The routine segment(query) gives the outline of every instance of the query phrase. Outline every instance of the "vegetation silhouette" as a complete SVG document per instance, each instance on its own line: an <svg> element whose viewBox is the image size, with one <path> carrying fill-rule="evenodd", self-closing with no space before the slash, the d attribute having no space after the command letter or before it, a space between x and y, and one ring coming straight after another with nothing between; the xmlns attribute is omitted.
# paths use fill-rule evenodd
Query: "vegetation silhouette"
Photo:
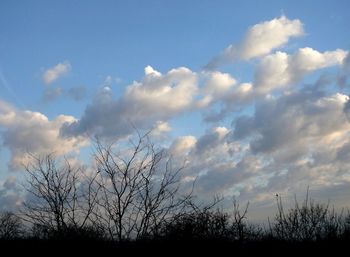
<svg viewBox="0 0 350 257"><path fill-rule="evenodd" d="M345 211L337 212L327 204L315 202L310 196L308 189L304 201L300 203L296 199L293 207L285 210L281 196L276 195L277 214L268 221L268 226L254 225L247 220L248 203L242 207L237 200L233 201L231 211L219 208L222 198L216 197L210 202L205 204L197 202L193 194L194 183L191 188L182 188L181 178L184 165L174 168L172 158L150 141L148 133L142 135L138 132L136 138L123 148L115 142L102 142L96 139L93 154L95 165L89 168L73 164L66 158L60 159L51 154L44 156L29 155L31 160L25 167L27 174L27 181L25 185L27 197L18 213L6 212L0 214L0 243L2 249L16 249L35 250L54 249L64 252L61 246L73 248L77 251L98 251L99 253L113 251L142 252L155 249L180 253L185 246L197 253L220 252L230 251L241 256L265 253L272 255L319 254L332 253L345 249L350 241L350 213Z"/></svg>

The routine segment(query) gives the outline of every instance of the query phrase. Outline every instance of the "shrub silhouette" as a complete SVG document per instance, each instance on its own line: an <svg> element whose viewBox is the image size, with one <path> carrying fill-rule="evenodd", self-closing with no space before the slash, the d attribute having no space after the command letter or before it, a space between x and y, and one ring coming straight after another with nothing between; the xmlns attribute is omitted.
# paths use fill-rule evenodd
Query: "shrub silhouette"
<svg viewBox="0 0 350 257"><path fill-rule="evenodd" d="M65 227L63 230L59 231L43 225L39 224L33 224L31 230L30 236L33 238L43 240L71 240L73 241L80 240L87 241L85 240L94 241L98 241L105 240L106 236L104 231L94 226L86 226L82 227L70 226Z"/></svg>
<svg viewBox="0 0 350 257"><path fill-rule="evenodd" d="M293 241L306 241L329 240L340 238L342 238L349 232L349 214L344 216L344 212L336 213L334 208L330 209L329 204L323 204L315 202L309 195L309 190L307 190L306 197L301 205L295 198L295 205L287 211L284 210L283 204L280 196L276 196L278 211L275 217L273 225L270 224L270 230L272 237L282 240Z"/></svg>
<svg viewBox="0 0 350 257"><path fill-rule="evenodd" d="M247 218L247 214L249 203L242 209L241 209L239 204L235 199L233 203L233 210L229 212L215 207L221 201L217 197L212 203L203 207L191 203L192 210L188 212L182 213L178 216L174 216L170 222L164 225L163 231L163 235L166 239L175 240L213 240L236 241L241 242L251 240L256 240L261 237L262 230L258 227L248 223Z"/></svg>
<svg viewBox="0 0 350 257"><path fill-rule="evenodd" d="M6 239L4 240L19 238L22 234L23 232L21 219L13 213L11 212L3 212L5 213L0 213L0 239Z"/></svg>
<svg viewBox="0 0 350 257"><path fill-rule="evenodd" d="M169 223L165 224L163 230L163 234L166 239L173 240L204 240L212 239L210 240L221 239L229 239L231 235L231 231L229 217L227 213L222 212L218 210L214 211L205 209L196 212L184 213L178 216L173 218Z"/></svg>

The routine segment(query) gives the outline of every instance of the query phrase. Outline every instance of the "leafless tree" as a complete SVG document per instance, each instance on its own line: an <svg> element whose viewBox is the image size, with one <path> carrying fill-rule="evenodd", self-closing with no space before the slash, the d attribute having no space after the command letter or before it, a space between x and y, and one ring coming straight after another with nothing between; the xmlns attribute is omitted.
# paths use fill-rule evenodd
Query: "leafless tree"
<svg viewBox="0 0 350 257"><path fill-rule="evenodd" d="M61 164L52 153L48 155L41 157L30 155L31 161L25 167L28 177L27 183L25 187L28 193L27 200L24 204L24 208L22 212L24 220L36 225L35 228L61 235L68 229L80 229L92 222L92 213L96 205L98 190L94 184L95 176L91 177L85 175L82 167L73 167L66 158Z"/></svg>
<svg viewBox="0 0 350 257"><path fill-rule="evenodd" d="M130 141L131 148L125 149L116 148L116 143L105 144L97 140L95 146L95 158L99 177L98 181L101 192L98 203L100 208L97 214L98 220L103 222L108 231L111 238L119 240L149 236L158 232L162 223L172 215L177 212L181 212L191 197L191 192L180 194L181 172L184 166L174 169L172 166L172 162L171 158L166 156L165 152L161 149L157 149L149 139L148 134L141 135L137 133L136 141Z"/></svg>
<svg viewBox="0 0 350 257"><path fill-rule="evenodd" d="M330 208L329 204L323 204L315 202L309 195L309 188L306 193L306 197L302 204L300 205L296 198L295 201L294 207L285 212L281 197L282 196L276 195L277 205L278 210L273 224L270 223L270 229L272 236L273 236L279 239L291 241L313 241L323 239L327 239L340 237L345 232L346 217L342 211L339 213L335 212L334 208Z"/></svg>
<svg viewBox="0 0 350 257"><path fill-rule="evenodd" d="M246 221L247 219L247 214L249 205L249 201L242 210L240 206L239 202L235 199L233 201L233 228L235 239L239 239L237 240L242 241L247 237L248 237L248 232L252 229L248 229L248 225Z"/></svg>
<svg viewBox="0 0 350 257"><path fill-rule="evenodd" d="M22 233L22 223L19 217L14 214L15 213L9 212L3 212L5 213L0 213L0 238L3 239L14 239L19 237Z"/></svg>

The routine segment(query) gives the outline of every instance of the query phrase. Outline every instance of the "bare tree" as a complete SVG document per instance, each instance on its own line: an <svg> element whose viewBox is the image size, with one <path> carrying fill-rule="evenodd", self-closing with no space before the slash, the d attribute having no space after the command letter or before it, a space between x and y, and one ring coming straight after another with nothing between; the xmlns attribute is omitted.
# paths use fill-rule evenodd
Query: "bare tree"
<svg viewBox="0 0 350 257"><path fill-rule="evenodd" d="M295 202L294 207L285 212L281 197L282 196L276 195L276 197L278 210L274 222L270 227L271 235L279 239L291 241L313 241L323 239L337 238L338 237L345 233L346 216L344 216L343 211L336 213L334 209L329 207L329 203L325 204L318 203L309 197L309 189L307 189L306 197L301 206L295 197Z"/></svg>
<svg viewBox="0 0 350 257"><path fill-rule="evenodd" d="M233 204L233 229L235 238L239 240L240 241L242 241L248 237L248 226L246 221L247 217L246 216L248 211L249 203L248 201L246 205L241 211L240 205L236 199L234 199Z"/></svg>
<svg viewBox="0 0 350 257"><path fill-rule="evenodd" d="M43 157L38 157L30 154L31 162L25 166L28 177L26 188L28 192L27 200L24 204L23 216L25 220L35 225L36 229L51 232L57 235L62 235L69 229L80 229L87 225L91 220L91 214L96 205L98 190L93 183L96 176L92 177L85 176L82 167L73 167L66 158L61 165L52 153Z"/></svg>
<svg viewBox="0 0 350 257"><path fill-rule="evenodd" d="M9 212L5 212L0 214L0 238L3 239L14 239L19 237L22 233L22 223L19 217L14 214L15 213Z"/></svg>
<svg viewBox="0 0 350 257"><path fill-rule="evenodd" d="M101 189L101 194L98 201L100 209L98 213L99 220L103 222L107 229L111 238L119 240L134 238L140 238L154 234L158 232L162 223L173 214L182 210L191 196L191 192L183 195L180 194L180 173L184 166L173 170L171 158L168 158L162 149L157 149L149 140L148 134L141 135L138 132L136 141L130 141L131 148L125 149L116 148L116 143L104 144L97 140L95 147L95 157L99 179L97 180Z"/></svg>

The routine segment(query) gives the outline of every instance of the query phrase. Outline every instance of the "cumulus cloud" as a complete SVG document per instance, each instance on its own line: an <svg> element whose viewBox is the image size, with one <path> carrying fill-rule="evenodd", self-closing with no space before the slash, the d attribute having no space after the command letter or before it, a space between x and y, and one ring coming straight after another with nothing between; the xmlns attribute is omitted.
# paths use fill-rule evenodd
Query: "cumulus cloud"
<svg viewBox="0 0 350 257"><path fill-rule="evenodd" d="M231 113L236 112L242 109L243 107L253 103L257 95L252 83L242 83L236 85L230 90L221 98L217 101L221 104L221 108L219 111L212 109L204 113L204 122L215 123L222 121L225 118Z"/></svg>
<svg viewBox="0 0 350 257"><path fill-rule="evenodd" d="M193 97L197 91L197 75L187 68L183 67L171 70L166 75L161 75L160 73L153 70L149 72L150 65L145 70L145 77L142 83L136 82L127 87L124 100L128 103L139 104L142 109L143 114L151 114L155 113L157 115L166 117L170 116L174 113L179 113L192 105ZM134 108L134 105L130 106Z"/></svg>
<svg viewBox="0 0 350 257"><path fill-rule="evenodd" d="M189 152L189 151L195 147L197 141L196 137L192 136L182 136L173 141L169 149L170 153L177 156L182 156Z"/></svg>
<svg viewBox="0 0 350 257"><path fill-rule="evenodd" d="M181 160L186 160L186 171L184 175L184 182L191 182L196 179L196 193L202 197L207 197L213 194L223 193L236 184L241 182L244 178L249 177L248 170L242 170L242 163L246 161L239 159L242 157L239 153L245 152L244 147L237 142L233 142L229 140L230 129L224 127L214 127L198 138L193 136L184 136L176 138L169 148L169 150L173 157L181 164Z"/></svg>
<svg viewBox="0 0 350 257"><path fill-rule="evenodd" d="M349 144L350 125L344 112L344 107L349 100L348 96L338 93L330 95L320 92L303 90L303 91L285 95L278 98L267 98L257 106L253 116L244 116L235 122L233 136L235 140L244 140L249 142L249 152L263 160L264 165L260 170L260 174L265 174L268 178L263 186L253 191L258 195L273 191L288 193L286 189L293 193L305 189L308 185L312 188L323 188L346 183L349 178L349 166L346 160L346 150Z"/></svg>
<svg viewBox="0 0 350 257"><path fill-rule="evenodd" d="M341 70L338 74L337 79L338 84L341 88L345 88L349 86L350 84L350 79L349 81L350 73L350 53L349 51L346 57L343 62L343 65Z"/></svg>
<svg viewBox="0 0 350 257"><path fill-rule="evenodd" d="M209 151L214 148L219 144L223 142L224 137L229 133L229 130L227 128L223 127L218 127L214 129L212 133L206 134L199 138L197 142L196 143L196 149L195 149L197 153L202 153L206 151Z"/></svg>
<svg viewBox="0 0 350 257"><path fill-rule="evenodd" d="M237 45L233 45L233 44L226 48L224 52L210 61L205 67L209 69L213 69L223 64L231 62L238 59L248 60L252 58L263 56L270 53L274 49L282 47L293 37L299 37L304 35L303 23L297 19L291 20L284 16L281 17L260 23L255 25L249 29L243 41Z"/></svg>
<svg viewBox="0 0 350 257"><path fill-rule="evenodd" d="M172 129L170 124L167 122L161 121L157 121L153 127L151 131L151 135L157 138L162 138L165 134L169 133Z"/></svg>
<svg viewBox="0 0 350 257"><path fill-rule="evenodd" d="M5 181L0 181L0 211L13 211L21 205L23 199L20 193L22 189L21 188L18 184L17 178L13 176L9 176Z"/></svg>
<svg viewBox="0 0 350 257"><path fill-rule="evenodd" d="M105 86L96 96L92 103L88 105L81 119L72 123L66 124L62 130L62 135L68 136L84 134L85 133L108 137L111 136L124 136L131 132L133 125L140 129L149 128L156 122L160 120L165 121L188 110L193 106L194 98L198 90L198 82L197 74L184 67L173 69L164 75L149 66L145 67L145 76L141 82L136 81L127 87L123 97L114 100L111 88Z"/></svg>
<svg viewBox="0 0 350 257"><path fill-rule="evenodd" d="M211 92L205 88L208 94L200 100L198 105L202 107L206 107L220 99L223 108L219 111L212 111L205 114L204 120L208 122L217 122L223 119L229 114L243 106L249 105L275 91L289 90L289 86L300 83L308 75L315 71L329 67L336 66L343 66L341 75L343 78L338 77L338 83L341 78L342 82L346 76L347 51L340 49L332 51L319 52L311 48L302 48L293 54L289 54L278 51L262 58L255 71L253 83L239 83L232 84L223 91L220 90L220 80L212 80L213 85L217 85L217 93ZM321 88L329 84L334 80L330 76L322 75L318 81L313 87ZM227 74L218 72L207 73L210 74L218 74L222 76Z"/></svg>
<svg viewBox="0 0 350 257"><path fill-rule="evenodd" d="M58 155L61 155L76 151L87 144L86 138L81 137L69 138L63 138L59 136L60 129L63 124L68 124L74 122L75 118L71 116L61 115L52 120L50 120L42 113L25 110L26 111L19 110L7 103L0 100L0 123L3 145L10 149L11 155L10 168L15 169L20 168L22 164L25 164L27 157L27 153L40 154L45 154L53 152Z"/></svg>
<svg viewBox="0 0 350 257"><path fill-rule="evenodd" d="M245 38L241 47L241 57L246 60L256 57L265 55L269 53L274 49L284 46L288 42L291 37L299 37L304 35L304 31L302 22L297 19L291 20L284 16L279 17L272 20L263 22L255 25L251 28L249 30Z"/></svg>
<svg viewBox="0 0 350 257"><path fill-rule="evenodd" d="M71 69L71 66L69 62L68 61L64 61L66 62L59 63L53 67L45 71L42 78L45 84L48 85L59 79L61 77L69 73Z"/></svg>
<svg viewBox="0 0 350 257"><path fill-rule="evenodd" d="M232 86L236 84L236 80L229 74L227 73L223 73L216 71L217 72L212 72L208 73L209 77L204 89L204 92L213 95L217 95L221 96L225 94L226 92L232 88Z"/></svg>
<svg viewBox="0 0 350 257"><path fill-rule="evenodd" d="M205 81L205 84L201 90L202 95L203 93L203 98L198 101L197 105L201 108L205 107L215 102L224 98L227 94L227 93L231 91L233 87L237 82L230 74L217 71L213 72L204 72L201 74Z"/></svg>
<svg viewBox="0 0 350 257"><path fill-rule="evenodd" d="M262 165L262 161L258 157L254 156L247 155L242 158L238 161L233 161L232 157L218 163L207 163L211 166L207 168L207 172L199 176L197 182L199 194L212 195L216 193L222 195L231 196L235 194L235 190L240 190L240 185L247 181L256 187L256 183L252 183L252 178L254 179L259 178L259 172Z"/></svg>
<svg viewBox="0 0 350 257"><path fill-rule="evenodd" d="M329 192L333 186L347 184L350 179L348 159L350 126L344 109L349 101L349 96L339 93L330 94L313 88L287 92L279 96L265 98L257 104L252 115L243 115L233 121L232 130L224 127L216 127L199 137L190 136L177 138L169 149L174 155L186 160L187 168L186 181L191 181L196 178L196 192L203 197L217 193L225 195L235 195L259 205L268 205L274 202L274 193L291 194L298 192L304 192L309 185L311 189L320 192L327 188Z"/></svg>
<svg viewBox="0 0 350 257"><path fill-rule="evenodd" d="M267 93L273 90L290 84L299 82L308 74L316 70L336 65L341 65L343 62L347 54L345 50L338 49L334 51L328 51L321 53L311 48L300 48L297 52L291 55L279 51L263 58L261 62L258 66L255 75L255 84L256 90L260 93Z"/></svg>
<svg viewBox="0 0 350 257"><path fill-rule="evenodd" d="M331 96L326 96L309 91L294 93L285 95L279 98L265 98L265 100L257 105L254 116L243 116L236 120L234 135L236 139L242 139L255 133L257 135L251 142L251 148L253 152L266 152L281 151L285 146L290 150L297 146L297 152L302 153L302 150L308 150L310 145L314 145L320 142L326 142L331 141L334 135L344 137L350 127L343 110L345 105L348 100L348 96L339 93Z"/></svg>

